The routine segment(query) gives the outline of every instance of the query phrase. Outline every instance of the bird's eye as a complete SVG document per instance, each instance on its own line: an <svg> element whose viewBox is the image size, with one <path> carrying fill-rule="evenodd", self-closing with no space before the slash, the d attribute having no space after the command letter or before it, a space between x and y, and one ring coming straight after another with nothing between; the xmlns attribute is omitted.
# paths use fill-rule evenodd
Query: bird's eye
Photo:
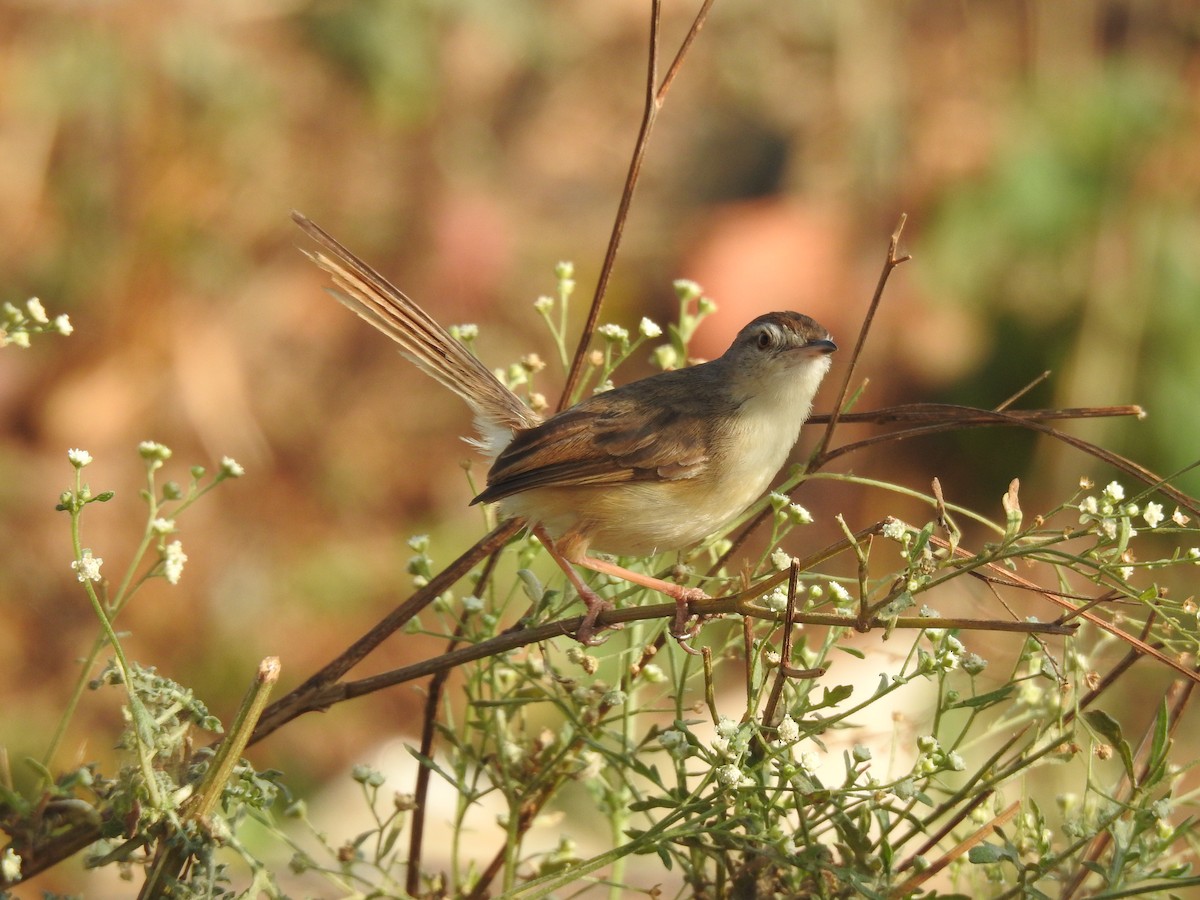
<svg viewBox="0 0 1200 900"><path fill-rule="evenodd" d="M757 347L762 350L766 350L772 345L773 341L771 334L765 330L760 332L757 339Z"/></svg>

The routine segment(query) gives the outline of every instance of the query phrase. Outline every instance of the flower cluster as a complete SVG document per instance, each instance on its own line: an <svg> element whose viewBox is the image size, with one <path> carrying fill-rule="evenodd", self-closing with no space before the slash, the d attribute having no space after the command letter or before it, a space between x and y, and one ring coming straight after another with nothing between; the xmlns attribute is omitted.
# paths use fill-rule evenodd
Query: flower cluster
<svg viewBox="0 0 1200 900"><path fill-rule="evenodd" d="M28 299L23 309L6 301L0 308L0 348L10 344L25 348L30 347L30 335L51 332L66 336L72 334L73 328L67 315L61 314L51 320L40 300L36 297Z"/></svg>
<svg viewBox="0 0 1200 900"><path fill-rule="evenodd" d="M932 645L932 652L918 647L918 673L929 676L948 673L964 665L964 660L967 655L966 648L954 633L944 628L929 628L924 630L924 635ZM938 612L924 605L918 614L925 618L937 618ZM987 663L973 654L972 666L977 672L981 670Z"/></svg>
<svg viewBox="0 0 1200 900"><path fill-rule="evenodd" d="M812 524L814 520L812 514L800 504L792 502L788 496L779 492L772 492L768 498L777 520L781 523L785 522L791 525L805 525Z"/></svg>
<svg viewBox="0 0 1200 900"><path fill-rule="evenodd" d="M97 582L102 578L100 571L103 559L99 557L95 557L91 549L84 549L80 558L72 561L71 567L76 573L78 581L82 583L90 581Z"/></svg>
<svg viewBox="0 0 1200 900"><path fill-rule="evenodd" d="M963 771L965 767L965 761L958 753L944 750L935 736L926 735L918 738L917 742L919 754L914 766L914 774L923 777L946 771Z"/></svg>
<svg viewBox="0 0 1200 900"><path fill-rule="evenodd" d="M1168 522L1180 530L1188 526L1190 519L1178 506L1168 520L1162 503L1148 500L1143 507L1132 501L1126 502L1126 491L1118 481L1111 481L1098 495L1088 494L1072 507L1078 510L1080 525L1097 536L1099 543L1098 556L1105 562L1114 566L1116 573L1127 581L1133 576L1136 558L1128 544L1138 536L1140 523L1153 531ZM1182 553L1183 558L1200 562L1200 548L1193 547ZM1080 484L1084 489L1091 488L1091 482L1084 478Z"/></svg>

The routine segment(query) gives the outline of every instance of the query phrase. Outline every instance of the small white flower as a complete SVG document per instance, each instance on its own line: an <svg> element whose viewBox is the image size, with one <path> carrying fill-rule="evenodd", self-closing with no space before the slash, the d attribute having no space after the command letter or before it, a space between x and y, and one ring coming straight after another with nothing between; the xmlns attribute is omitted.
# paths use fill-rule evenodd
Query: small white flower
<svg viewBox="0 0 1200 900"><path fill-rule="evenodd" d="M794 524L805 525L812 524L814 520L812 514L806 508L799 504L795 503L791 503L788 508L789 512L789 517Z"/></svg>
<svg viewBox="0 0 1200 900"><path fill-rule="evenodd" d="M965 761L961 755L952 751L947 756L947 763L950 769L954 771L963 771L966 766Z"/></svg>
<svg viewBox="0 0 1200 900"><path fill-rule="evenodd" d="M662 329L658 324L644 316L639 323L639 333L644 337L652 339L662 335Z"/></svg>
<svg viewBox="0 0 1200 900"><path fill-rule="evenodd" d="M68 314L59 314L54 321L54 327L57 332L64 336L68 336L73 332L74 328L69 319Z"/></svg>
<svg viewBox="0 0 1200 900"><path fill-rule="evenodd" d="M548 296L543 295L538 297L533 304L536 311L544 315L548 313L553 307L555 302L553 298Z"/></svg>
<svg viewBox="0 0 1200 900"><path fill-rule="evenodd" d="M1200 563L1200 547L1191 547L1187 552L1188 557L1194 561Z"/></svg>
<svg viewBox="0 0 1200 900"><path fill-rule="evenodd" d="M678 279L673 282L673 287L678 298L682 300L689 300L697 298L702 294L702 287L696 282L689 279Z"/></svg>
<svg viewBox="0 0 1200 900"><path fill-rule="evenodd" d="M800 735L799 726L788 713L779 724L777 732L778 740L785 744L795 743L799 739Z"/></svg>
<svg viewBox="0 0 1200 900"><path fill-rule="evenodd" d="M26 306L30 318L40 324L48 324L50 321L46 313L43 305L39 298L33 297L26 301Z"/></svg>
<svg viewBox="0 0 1200 900"><path fill-rule="evenodd" d="M771 593L763 595L761 599L764 606L769 610L773 612L781 612L785 610L787 606L787 591L781 585L773 589Z"/></svg>
<svg viewBox="0 0 1200 900"><path fill-rule="evenodd" d="M793 562L794 558L781 548L776 548L772 553L770 558L773 566L779 571L784 571L790 568Z"/></svg>
<svg viewBox="0 0 1200 900"><path fill-rule="evenodd" d="M725 787L730 787L737 786L742 780L743 776L742 772L738 766L732 763L728 763L719 767L714 770L714 775L719 784Z"/></svg>
<svg viewBox="0 0 1200 900"><path fill-rule="evenodd" d="M230 457L226 456L222 458L220 469L222 475L231 478L241 478L245 473L245 469L237 461Z"/></svg>
<svg viewBox="0 0 1200 900"><path fill-rule="evenodd" d="M894 518L889 518L883 527L882 532L883 536L896 541L902 541L907 533L907 526L901 520Z"/></svg>
<svg viewBox="0 0 1200 900"><path fill-rule="evenodd" d="M150 460L164 461L168 459L172 456L172 451L164 445L155 441L147 440L139 443L139 454L144 458Z"/></svg>
<svg viewBox="0 0 1200 900"><path fill-rule="evenodd" d="M1134 573L1134 568L1130 566L1119 567L1119 574L1123 580L1128 581L1131 579Z"/></svg>
<svg viewBox="0 0 1200 900"><path fill-rule="evenodd" d="M151 524L151 531L156 534L161 535L169 534L175 531L175 520L159 517L154 520Z"/></svg>
<svg viewBox="0 0 1200 900"><path fill-rule="evenodd" d="M599 326L598 333L606 340L612 342L626 342L628 339L628 331L623 327L612 323Z"/></svg>
<svg viewBox="0 0 1200 900"><path fill-rule="evenodd" d="M574 275L574 269L573 262L569 261L559 261L555 267L555 275L560 281L572 279Z"/></svg>
<svg viewBox="0 0 1200 900"><path fill-rule="evenodd" d="M469 343L477 338L479 334L479 327L474 322L451 326L449 330L452 336L465 343Z"/></svg>
<svg viewBox="0 0 1200 900"><path fill-rule="evenodd" d="M1125 493L1123 486L1118 482L1114 480L1105 487L1104 492L1107 498L1113 502L1118 502L1124 499Z"/></svg>
<svg viewBox="0 0 1200 900"><path fill-rule="evenodd" d="M960 662L960 654L949 651L942 651L937 654L936 659L937 668L942 672L950 672L956 669Z"/></svg>
<svg viewBox="0 0 1200 900"><path fill-rule="evenodd" d="M1100 530L1104 536L1110 540L1115 540L1117 533L1117 525L1116 520L1109 518L1105 518L1100 521L1099 526Z"/></svg>
<svg viewBox="0 0 1200 900"><path fill-rule="evenodd" d="M983 671L987 665L987 660L975 653L968 653L963 657L962 662L963 667L966 672L971 675L976 675Z"/></svg>
<svg viewBox="0 0 1200 900"><path fill-rule="evenodd" d="M6 847L2 855L0 855L0 881L11 884L19 879L21 875L22 858L10 847Z"/></svg>
<svg viewBox="0 0 1200 900"><path fill-rule="evenodd" d="M740 727L738 722L728 717L721 715L715 727L718 734L726 738L731 738L737 735Z"/></svg>
<svg viewBox="0 0 1200 900"><path fill-rule="evenodd" d="M103 559L98 557L94 557L90 549L84 549L80 559L72 561L71 568L76 571L78 580L82 583L88 581L100 581L102 577L100 571Z"/></svg>
<svg viewBox="0 0 1200 900"><path fill-rule="evenodd" d="M1151 502L1146 504L1143 514L1143 519L1150 528L1156 528L1164 519L1162 504Z"/></svg>
<svg viewBox="0 0 1200 900"><path fill-rule="evenodd" d="M178 584L184 565L188 559L187 555L183 552L181 542L177 540L164 547L163 564L164 576L169 583L173 585Z"/></svg>
<svg viewBox="0 0 1200 900"><path fill-rule="evenodd" d="M658 740L661 746L668 749L687 743L686 735L680 731L675 729L667 729L660 732L658 736Z"/></svg>
<svg viewBox="0 0 1200 900"><path fill-rule="evenodd" d="M472 594L462 598L461 603L464 612L469 614L479 612L484 608L484 601Z"/></svg>
<svg viewBox="0 0 1200 900"><path fill-rule="evenodd" d="M642 667L641 671L641 675L648 683L661 683L667 680L667 676L661 667L653 663L649 663Z"/></svg>
<svg viewBox="0 0 1200 900"><path fill-rule="evenodd" d="M1099 505L1096 496L1089 495L1081 502L1080 507L1081 513L1087 516L1096 516L1099 511Z"/></svg>
<svg viewBox="0 0 1200 900"><path fill-rule="evenodd" d="M665 344L654 349L653 356L654 362L657 367L664 371L674 370L678 366L679 360L678 354L673 345Z"/></svg>
<svg viewBox="0 0 1200 900"><path fill-rule="evenodd" d="M87 451L83 449L69 449L67 454L70 462L76 468L82 468L90 464L93 460L91 454Z"/></svg>
<svg viewBox="0 0 1200 900"><path fill-rule="evenodd" d="M829 591L833 597L835 603L844 604L852 601L852 597L845 587L839 583L830 581L828 584Z"/></svg>
<svg viewBox="0 0 1200 900"><path fill-rule="evenodd" d="M800 766L807 774L811 775L815 774L820 764L820 757L813 751L807 750L801 753L798 761Z"/></svg>
<svg viewBox="0 0 1200 900"><path fill-rule="evenodd" d="M668 729L661 732L658 736L659 743L671 756L677 759L685 759L691 754L692 748L685 733L677 729Z"/></svg>

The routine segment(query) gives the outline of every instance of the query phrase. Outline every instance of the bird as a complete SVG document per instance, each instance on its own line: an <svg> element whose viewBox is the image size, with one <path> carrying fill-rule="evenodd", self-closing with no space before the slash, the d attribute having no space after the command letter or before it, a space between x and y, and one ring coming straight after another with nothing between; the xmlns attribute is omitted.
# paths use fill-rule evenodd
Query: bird
<svg viewBox="0 0 1200 900"><path fill-rule="evenodd" d="M710 536L735 519L765 491L794 446L837 347L827 330L807 315L789 311L765 313L744 326L721 357L684 368L661 372L593 395L547 418L532 410L461 343L411 299L306 216L293 211L293 221L322 248L306 254L333 279L332 296L399 345L402 354L468 404L478 436L470 441L491 462L485 487L470 503L499 503L502 515L521 517L569 579L587 609L575 636L584 645L599 644L597 617L612 606L583 581L576 566L611 575L667 595L678 604L673 633L682 640L690 602L708 597L703 591L658 579L592 555L645 556L686 548Z"/></svg>

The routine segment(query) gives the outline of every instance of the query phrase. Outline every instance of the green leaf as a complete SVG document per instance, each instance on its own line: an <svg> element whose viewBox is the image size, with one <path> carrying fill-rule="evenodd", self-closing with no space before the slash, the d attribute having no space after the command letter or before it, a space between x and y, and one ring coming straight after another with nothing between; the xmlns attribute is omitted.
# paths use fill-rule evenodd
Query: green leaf
<svg viewBox="0 0 1200 900"><path fill-rule="evenodd" d="M679 806L676 801L666 798L656 797L653 797L642 800L633 802L628 805L629 811L638 812L654 809L675 809Z"/></svg>
<svg viewBox="0 0 1200 900"><path fill-rule="evenodd" d="M1011 696L1015 690L1015 685L1006 685L996 690L961 700L946 707L946 709L964 708L981 709L1002 702Z"/></svg>
<svg viewBox="0 0 1200 900"><path fill-rule="evenodd" d="M543 600L545 596L545 589L535 574L531 571L527 569L519 569L516 574L521 581L524 592L530 601L536 605L540 604Z"/></svg>
<svg viewBox="0 0 1200 900"><path fill-rule="evenodd" d="M853 693L853 686L849 685L838 685L831 688L829 687L824 688L822 699L814 708L831 707L849 698Z"/></svg>
<svg viewBox="0 0 1200 900"><path fill-rule="evenodd" d="M1165 697L1161 701L1154 725L1151 748L1147 763L1147 770L1146 782L1151 783L1156 781L1167 761L1167 753L1171 746L1169 734L1169 715Z"/></svg>
<svg viewBox="0 0 1200 900"><path fill-rule="evenodd" d="M1119 755L1129 778L1136 783L1135 779L1134 762L1130 746L1123 738L1122 730L1119 722L1103 710L1097 709L1085 712L1085 719L1090 727L1106 741L1113 746Z"/></svg>
<svg viewBox="0 0 1200 900"><path fill-rule="evenodd" d="M1005 853L1002 847L992 844L984 843L971 848L968 852L968 857L969 861L975 864L988 864L997 862L1005 857Z"/></svg>
<svg viewBox="0 0 1200 900"><path fill-rule="evenodd" d="M928 544L933 532L933 523L928 523L919 533L910 550L908 559L915 564L920 558L924 549Z"/></svg>

